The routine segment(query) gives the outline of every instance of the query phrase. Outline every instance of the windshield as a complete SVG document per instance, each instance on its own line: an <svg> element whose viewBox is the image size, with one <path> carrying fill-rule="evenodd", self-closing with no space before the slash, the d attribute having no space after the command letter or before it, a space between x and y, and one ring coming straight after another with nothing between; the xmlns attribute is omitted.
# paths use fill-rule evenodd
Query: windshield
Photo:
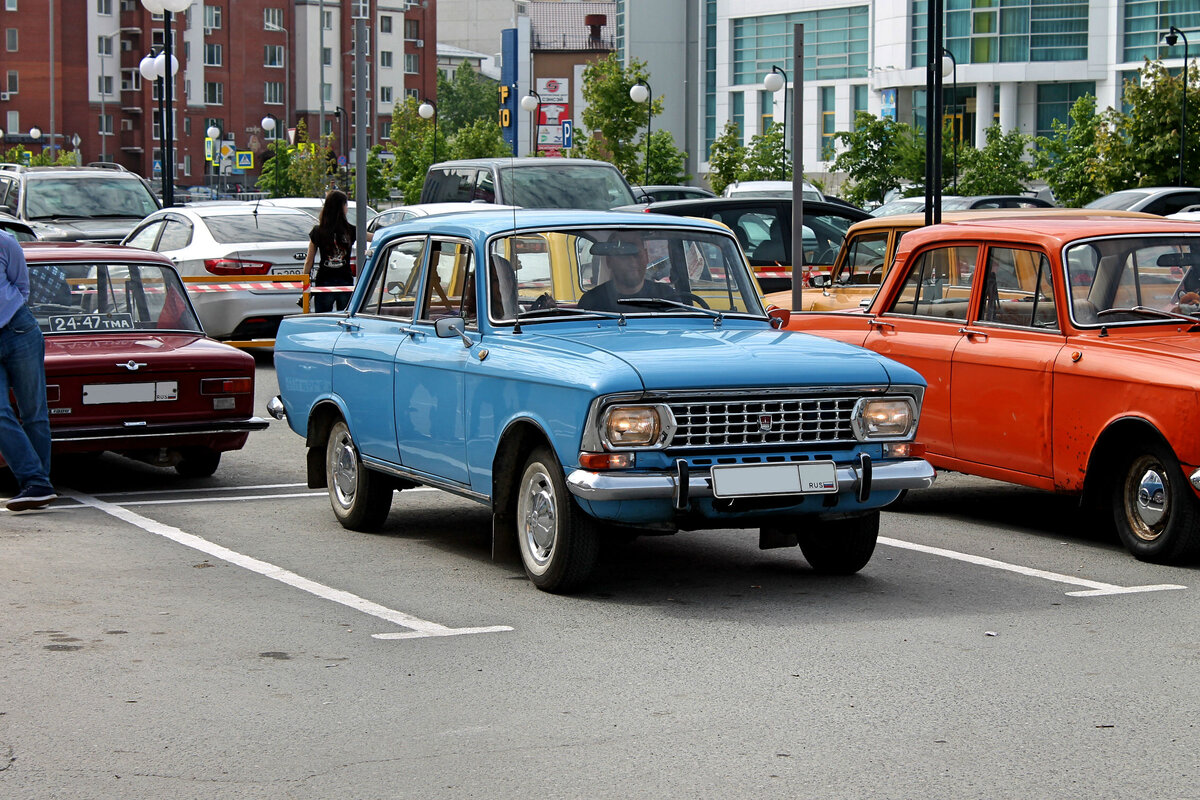
<svg viewBox="0 0 1200 800"><path fill-rule="evenodd" d="M43 332L50 334L71 334L147 330L178 330L203 333L178 275L169 267L143 264L66 262L62 263L29 263L30 289L29 306Z"/></svg>
<svg viewBox="0 0 1200 800"><path fill-rule="evenodd" d="M1105 196L1086 204L1084 208L1117 210L1128 209L1139 201L1149 196L1149 192L1139 191L1122 191Z"/></svg>
<svg viewBox="0 0 1200 800"><path fill-rule="evenodd" d="M222 244L233 243L259 243L293 241L307 241L316 221L306 215L293 214L247 213L246 214L213 216L204 218L204 223L215 241Z"/></svg>
<svg viewBox="0 0 1200 800"><path fill-rule="evenodd" d="M586 164L568 164L539 165L501 168L500 175L503 197L506 203L529 208L572 208L598 210L609 210L618 206L629 205L635 202L630 189L616 169Z"/></svg>
<svg viewBox="0 0 1200 800"><path fill-rule="evenodd" d="M495 321L563 318L585 313L657 316L701 315L715 316L719 313L743 313L764 315L758 294L734 239L726 234L692 230L629 227L531 231L492 239L488 249L490 298L488 315Z"/></svg>
<svg viewBox="0 0 1200 800"><path fill-rule="evenodd" d="M119 217L142 218L159 209L153 195L140 179L131 176L97 175L62 177L29 177L26 183L25 212L28 219L35 220L62 217L92 218L101 217Z"/></svg>
<svg viewBox="0 0 1200 800"><path fill-rule="evenodd" d="M1179 236L1142 236L1114 237L1092 240L1067 247L1064 258L1072 300L1074 318L1081 324L1111 324L1171 321L1165 314L1155 316L1152 311L1200 316L1200 240L1200 235Z"/></svg>

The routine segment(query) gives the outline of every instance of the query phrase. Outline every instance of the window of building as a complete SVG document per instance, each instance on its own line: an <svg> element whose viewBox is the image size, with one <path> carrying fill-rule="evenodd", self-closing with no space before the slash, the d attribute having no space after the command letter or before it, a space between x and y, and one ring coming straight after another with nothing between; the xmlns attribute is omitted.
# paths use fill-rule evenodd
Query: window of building
<svg viewBox="0 0 1200 800"><path fill-rule="evenodd" d="M215 43L204 43L204 66L215 67L223 66L223 45Z"/></svg>
<svg viewBox="0 0 1200 800"><path fill-rule="evenodd" d="M211 127L215 127L220 131L224 131L224 122L223 118L206 118L204 124L205 134L207 137L207 129Z"/></svg>
<svg viewBox="0 0 1200 800"><path fill-rule="evenodd" d="M283 8L264 8L263 12L264 20L264 30L269 31L279 31L283 29Z"/></svg>
<svg viewBox="0 0 1200 800"><path fill-rule="evenodd" d="M405 88L405 98L419 98L419 91L415 88Z"/></svg>
<svg viewBox="0 0 1200 800"><path fill-rule="evenodd" d="M204 27L207 31L222 29L222 8L218 6L204 5Z"/></svg>
<svg viewBox="0 0 1200 800"><path fill-rule="evenodd" d="M1173 26L1186 32L1194 45L1195 37L1189 34L1200 25L1200 4L1194 2L1177 2L1165 3L1158 0L1127 0L1124 4L1123 51L1122 61L1139 63L1146 59L1155 60L1169 58L1183 58L1182 39L1173 49L1161 44L1161 37ZM1189 51L1189 56L1194 56L1194 52Z"/></svg>
<svg viewBox="0 0 1200 800"><path fill-rule="evenodd" d="M113 76L107 75L97 76L97 89L99 94L104 95L109 95L113 94L114 80Z"/></svg>
<svg viewBox="0 0 1200 800"><path fill-rule="evenodd" d="M182 167L184 176L189 176L192 174L191 169L191 160L192 158L190 154L185 154L183 157L183 165Z"/></svg>
<svg viewBox="0 0 1200 800"><path fill-rule="evenodd" d="M381 121L379 124L379 135L382 140L390 140L390 134L391 122Z"/></svg>
<svg viewBox="0 0 1200 800"><path fill-rule="evenodd" d="M13 110L9 110L6 114L6 120L5 129L11 131L17 131L21 130L20 121L20 116L19 111Z"/></svg>
<svg viewBox="0 0 1200 800"><path fill-rule="evenodd" d="M393 20L391 15L381 15L379 21L379 27L380 33L389 34L393 32Z"/></svg>
<svg viewBox="0 0 1200 800"><path fill-rule="evenodd" d="M113 11L113 7L112 0L97 0L96 5L98 15L111 16ZM16 0L11 0L11 10L15 10L16 4Z"/></svg>
<svg viewBox="0 0 1200 800"><path fill-rule="evenodd" d="M185 136L186 135L190 136L192 131L192 117L188 116L185 116L184 121L184 128L183 132Z"/></svg>
<svg viewBox="0 0 1200 800"><path fill-rule="evenodd" d="M851 131L856 130L857 117L858 113L867 113L868 109L868 87L865 83L852 86L852 108Z"/></svg>
<svg viewBox="0 0 1200 800"><path fill-rule="evenodd" d="M18 93L19 87L19 72L15 70L8 70L6 78L6 91L11 94L14 94Z"/></svg>
<svg viewBox="0 0 1200 800"><path fill-rule="evenodd" d="M204 86L204 100L205 104L214 105L223 105L223 84L220 82L206 82Z"/></svg>
<svg viewBox="0 0 1200 800"><path fill-rule="evenodd" d="M121 91L137 91L141 89L141 76L139 70L135 68L121 69Z"/></svg>
<svg viewBox="0 0 1200 800"><path fill-rule="evenodd" d="M419 60L417 54L404 53L405 73L408 74L419 74Z"/></svg>
<svg viewBox="0 0 1200 800"><path fill-rule="evenodd" d="M282 45L264 45L264 66L269 67L283 67L284 49Z"/></svg>
<svg viewBox="0 0 1200 800"><path fill-rule="evenodd" d="M103 114L98 116L99 133L106 136L113 134L113 114Z"/></svg>
<svg viewBox="0 0 1200 800"><path fill-rule="evenodd" d="M735 92L731 94L731 119L737 129L740 141L745 142L745 92Z"/></svg>
<svg viewBox="0 0 1200 800"><path fill-rule="evenodd" d="M322 64L325 66L332 66L332 49L328 47L322 49Z"/></svg>
<svg viewBox="0 0 1200 800"><path fill-rule="evenodd" d="M393 65L393 53L390 51L381 51L379 55L380 68L391 68Z"/></svg>
<svg viewBox="0 0 1200 800"><path fill-rule="evenodd" d="M283 101L283 82L277 82L267 81L264 86L264 102L267 104L275 104L282 105Z"/></svg>
<svg viewBox="0 0 1200 800"><path fill-rule="evenodd" d="M113 55L113 45L111 36L97 36L97 55L108 56Z"/></svg>
<svg viewBox="0 0 1200 800"><path fill-rule="evenodd" d="M385 103L393 103L393 88L390 86L380 86L380 102Z"/></svg>
<svg viewBox="0 0 1200 800"><path fill-rule="evenodd" d="M775 122L774 115L774 93L763 90L758 92L759 96L760 121L759 130L762 133L766 133Z"/></svg>
<svg viewBox="0 0 1200 800"><path fill-rule="evenodd" d="M6 29L6 49L10 52L14 52L18 50L18 29L14 28Z"/></svg>
<svg viewBox="0 0 1200 800"><path fill-rule="evenodd" d="M17 0L5 0L5 11L17 11L18 4Z"/></svg>
<svg viewBox="0 0 1200 800"><path fill-rule="evenodd" d="M322 86L322 97L325 102L332 102L332 85L329 83L323 83Z"/></svg>
<svg viewBox="0 0 1200 800"><path fill-rule="evenodd" d="M1039 84L1037 88L1037 136L1053 136L1053 123L1057 121L1069 126L1073 124L1069 114L1071 108L1080 97L1087 95L1095 96L1096 90L1094 82L1072 82L1068 83Z"/></svg>
<svg viewBox="0 0 1200 800"><path fill-rule="evenodd" d="M325 30L333 30L333 16L332 11L325 10L322 15L322 28Z"/></svg>
<svg viewBox="0 0 1200 800"><path fill-rule="evenodd" d="M806 27L804 80L808 81L850 78L866 78L869 22L869 6L862 5L841 8L733 19L733 67L732 83L740 85L760 83L773 66L791 64L793 45L792 41L793 25L803 23Z"/></svg>
<svg viewBox="0 0 1200 800"><path fill-rule="evenodd" d="M820 144L820 150L822 160L830 160L834 159L835 147L834 137L836 130L835 86L821 86L820 91L821 121Z"/></svg>
<svg viewBox="0 0 1200 800"><path fill-rule="evenodd" d="M404 22L404 39L415 40L420 38L420 26L418 20L406 19Z"/></svg>
<svg viewBox="0 0 1200 800"><path fill-rule="evenodd" d="M1006 0L1002 3L973 1L947 3L944 18L946 45L960 64L972 63L1035 62L1085 60L1087 56L1088 4L1085 0ZM912 53L910 67L924 67L927 55L928 0L914 0L912 18ZM1158 7L1161 3L1141 3Z"/></svg>

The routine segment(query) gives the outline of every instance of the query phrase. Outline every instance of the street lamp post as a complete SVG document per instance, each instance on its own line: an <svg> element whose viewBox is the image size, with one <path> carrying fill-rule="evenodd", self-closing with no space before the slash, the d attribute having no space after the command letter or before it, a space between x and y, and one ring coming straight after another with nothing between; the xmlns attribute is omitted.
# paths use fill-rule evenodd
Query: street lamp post
<svg viewBox="0 0 1200 800"><path fill-rule="evenodd" d="M651 122L652 118L652 90L647 80L639 79L631 88L629 92L630 99L636 103L647 103L646 159L644 185L650 185Z"/></svg>
<svg viewBox="0 0 1200 800"><path fill-rule="evenodd" d="M273 165L273 190L276 197L280 195L281 166L278 160L279 154L279 147L278 149L279 137L277 131L279 127L279 120L275 115L268 113L262 118L261 123L262 128L269 134L273 134L274 140L274 156L275 162Z"/></svg>
<svg viewBox="0 0 1200 800"><path fill-rule="evenodd" d="M788 151L787 140L788 100L787 98L786 87L788 79L787 73L778 66L772 66L772 71L765 76L763 82L763 86L766 91L773 93L777 92L782 89L784 90L783 137L783 143L785 155Z"/></svg>
<svg viewBox="0 0 1200 800"><path fill-rule="evenodd" d="M29 136L33 141L35 143L39 142L42 136L43 132L40 127L35 125L29 129Z"/></svg>
<svg viewBox="0 0 1200 800"><path fill-rule="evenodd" d="M210 190L217 181L214 176L218 174L219 168L218 160L220 157L220 151L219 146L221 131L217 126L213 125L208 127L206 131L207 138L212 141L212 148L209 173L210 173Z"/></svg>
<svg viewBox="0 0 1200 800"><path fill-rule="evenodd" d="M1184 48L1182 74L1182 91L1179 163L1179 171L1178 186L1184 186L1185 148L1185 139L1187 107L1188 59L1188 40L1185 34L1175 26L1170 26L1168 33L1162 37L1162 41L1168 46L1172 47L1176 45L1179 38L1183 38Z"/></svg>
<svg viewBox="0 0 1200 800"><path fill-rule="evenodd" d="M346 140L348 135L346 130L348 113L345 108L339 106L335 106L335 116L337 116L339 121L339 148L341 151L340 159L344 160L348 164L349 147ZM346 181L345 171L346 170L342 170L342 181L344 185Z"/></svg>
<svg viewBox="0 0 1200 800"><path fill-rule="evenodd" d="M420 105L418 109L419 116L426 120L433 119L433 161L437 163L437 135L438 121L437 108L435 103L425 99Z"/></svg>
<svg viewBox="0 0 1200 800"><path fill-rule="evenodd" d="M542 102L540 95L537 91L531 90L530 93L522 98L520 104L522 109L533 114L531 125L531 151L535 156L538 150L537 143L537 136L540 123L540 109Z"/></svg>
<svg viewBox="0 0 1200 800"><path fill-rule="evenodd" d="M172 100L174 77L178 69L178 61L172 53L173 45L173 14L185 11L191 4L193 0L141 0L142 6L153 14L162 13L164 22L163 51L154 60L154 72L161 76L163 80L160 96L162 100L162 118L160 124L162 132L162 154L164 179L163 188L163 202L166 207L174 204L173 190L175 174L173 150L174 134L172 118Z"/></svg>
<svg viewBox="0 0 1200 800"><path fill-rule="evenodd" d="M957 153L959 145L959 133L962 124L955 116L959 101L957 89L957 62L952 52L948 49L942 47L942 62L941 69L943 77L952 76L954 99L952 110L952 138L953 156L952 191L957 196Z"/></svg>

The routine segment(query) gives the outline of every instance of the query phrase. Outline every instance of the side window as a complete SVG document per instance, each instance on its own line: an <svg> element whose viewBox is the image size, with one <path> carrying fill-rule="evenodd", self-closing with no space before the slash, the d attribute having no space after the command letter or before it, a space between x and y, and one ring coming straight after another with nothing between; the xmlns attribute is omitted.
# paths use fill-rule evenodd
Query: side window
<svg viewBox="0 0 1200 800"><path fill-rule="evenodd" d="M475 170L471 168L443 169L430 171L427 176L425 186L422 193L422 202L466 202L471 200L474 189Z"/></svg>
<svg viewBox="0 0 1200 800"><path fill-rule="evenodd" d="M0 206L7 206L14 210L17 202L17 194L15 182L11 179L0 179Z"/></svg>
<svg viewBox="0 0 1200 800"><path fill-rule="evenodd" d="M882 279L887 247L888 233L886 232L857 235L846 244L846 257L837 277L837 282L845 284L863 284L867 283L878 284Z"/></svg>
<svg viewBox="0 0 1200 800"><path fill-rule="evenodd" d="M788 263L786 254L783 230L775 208L765 207L740 210L724 214L715 214L714 218L729 226L734 232L752 265L759 266Z"/></svg>
<svg viewBox="0 0 1200 800"><path fill-rule="evenodd" d="M893 313L962 321L966 320L970 294L970 285L978 254L978 248L973 246L957 246L932 249L920 254L906 278L899 296L894 300L889 312Z"/></svg>
<svg viewBox="0 0 1200 800"><path fill-rule="evenodd" d="M164 224L162 219L157 219L136 229L127 242L128 246L146 250L152 250L159 233L162 229Z"/></svg>
<svg viewBox="0 0 1200 800"><path fill-rule="evenodd" d="M473 293L467 285L472 268L471 249L468 243L457 241L445 241L431 240L424 294L419 319L429 321L448 316L475 316L475 308L463 308L464 293L474 300Z"/></svg>
<svg viewBox="0 0 1200 800"><path fill-rule="evenodd" d="M1150 213L1165 215L1176 213L1200 202L1200 194L1193 192L1174 192L1155 201L1144 209Z"/></svg>
<svg viewBox="0 0 1200 800"><path fill-rule="evenodd" d="M167 252L181 249L189 245L192 235L192 226L187 221L178 219L172 217L167 219L161 235L155 249L161 252Z"/></svg>
<svg viewBox="0 0 1200 800"><path fill-rule="evenodd" d="M1048 259L1040 252L1016 249L994 247L989 249L984 273L979 321L1024 327L1058 328L1057 317Z"/></svg>
<svg viewBox="0 0 1200 800"><path fill-rule="evenodd" d="M417 284L425 243L424 238L398 242L389 248L379 261L369 289L359 312L369 314L375 314L411 320L415 303Z"/></svg>
<svg viewBox="0 0 1200 800"><path fill-rule="evenodd" d="M482 170L477 173L477 178L473 193L472 199L492 203L496 202L494 181L490 170Z"/></svg>

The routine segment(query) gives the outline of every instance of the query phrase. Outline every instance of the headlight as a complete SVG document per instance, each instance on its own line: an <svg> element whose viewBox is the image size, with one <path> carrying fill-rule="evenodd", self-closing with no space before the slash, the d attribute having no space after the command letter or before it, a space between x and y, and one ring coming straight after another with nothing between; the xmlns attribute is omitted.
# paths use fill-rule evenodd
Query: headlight
<svg viewBox="0 0 1200 800"><path fill-rule="evenodd" d="M916 417L912 401L906 398L866 398L859 401L854 410L853 425L854 433L859 440L893 440L907 438L915 427Z"/></svg>
<svg viewBox="0 0 1200 800"><path fill-rule="evenodd" d="M606 411L602 426L605 438L612 447L632 447L656 445L659 441L663 427L657 406L615 406Z"/></svg>

